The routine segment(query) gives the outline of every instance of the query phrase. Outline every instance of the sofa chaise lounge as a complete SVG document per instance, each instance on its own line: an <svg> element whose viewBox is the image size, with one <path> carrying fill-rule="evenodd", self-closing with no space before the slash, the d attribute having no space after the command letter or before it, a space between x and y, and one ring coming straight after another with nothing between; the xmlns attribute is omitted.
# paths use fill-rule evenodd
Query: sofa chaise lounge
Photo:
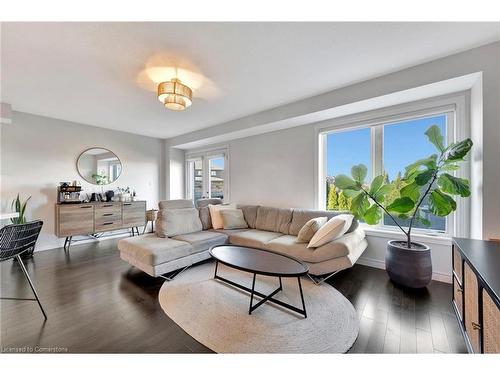
<svg viewBox="0 0 500 375"><path fill-rule="evenodd" d="M346 234L340 238L314 249L307 248L307 243L296 243L298 233L308 220L318 217L332 218L342 212L269 207L250 205L238 205L243 212L244 218L248 225L247 229L212 229L208 205L223 203L217 199L198 200L198 210L203 229L192 233L180 234L165 239L154 233L123 239L117 243L121 258L127 262L154 277L162 277L170 281L170 277L164 275L171 272L182 270L194 264L210 258L209 249L215 245L231 244L269 250L295 257L310 265L309 275L316 276L313 280L317 282L323 281L339 271L353 266L367 246L364 231L358 227L358 223L355 219ZM194 208L192 200L172 200L159 202L159 211L190 208ZM156 226L158 232L164 225L162 215L158 215ZM318 279L322 275L329 276Z"/></svg>

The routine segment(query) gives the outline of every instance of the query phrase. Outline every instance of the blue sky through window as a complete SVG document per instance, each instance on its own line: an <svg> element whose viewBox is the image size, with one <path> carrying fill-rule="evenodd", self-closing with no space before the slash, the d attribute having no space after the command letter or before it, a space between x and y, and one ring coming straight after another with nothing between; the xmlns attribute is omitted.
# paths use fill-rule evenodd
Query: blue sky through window
<svg viewBox="0 0 500 375"><path fill-rule="evenodd" d="M446 138L446 115L437 116L394 123L390 123L384 126L384 154L383 161L385 170L388 174L390 180L394 179L399 171L404 172L404 168L418 159L426 157L436 152L435 148L428 140L424 132L432 125L439 126L444 137ZM351 166L362 163L366 165L369 171L367 180L371 179L370 142L370 128L358 129L327 134L327 176L334 176L340 174L351 175Z"/></svg>
<svg viewBox="0 0 500 375"><path fill-rule="evenodd" d="M341 174L351 175L351 166L358 164L365 164L370 171L371 167L370 156L370 128L363 128L361 129L351 130L332 133L327 135L327 175L332 177Z"/></svg>
<svg viewBox="0 0 500 375"><path fill-rule="evenodd" d="M446 115L431 117L407 121L384 125L384 151L383 163L385 171L387 172L391 181L394 179L399 171L404 172L404 168L415 161L429 156L438 152L435 148L428 140L425 132L430 126L435 125L439 126L442 134L446 140Z"/></svg>
<svg viewBox="0 0 500 375"><path fill-rule="evenodd" d="M211 166L216 167L223 169L224 167L224 158L222 157L218 158L215 158L210 160L211 162Z"/></svg>

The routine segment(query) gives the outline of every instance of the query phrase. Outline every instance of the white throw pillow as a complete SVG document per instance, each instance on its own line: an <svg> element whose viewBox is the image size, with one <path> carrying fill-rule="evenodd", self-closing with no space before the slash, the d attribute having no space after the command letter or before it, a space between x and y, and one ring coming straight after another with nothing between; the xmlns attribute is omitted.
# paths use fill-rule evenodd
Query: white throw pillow
<svg viewBox="0 0 500 375"><path fill-rule="evenodd" d="M328 218L326 217L316 217L318 218L313 218L306 222L299 232L297 236L296 243L309 243L312 238L317 231L327 222Z"/></svg>
<svg viewBox="0 0 500 375"><path fill-rule="evenodd" d="M220 211L223 210L232 209L236 209L235 205L228 204L222 205L213 205L209 204L209 208L212 224L213 229L222 229L224 225L223 219L221 214Z"/></svg>
<svg viewBox="0 0 500 375"><path fill-rule="evenodd" d="M352 223L354 216L350 214L340 214L332 218L317 231L311 239L307 247L310 248L314 248L319 247L344 235L350 227Z"/></svg>
<svg viewBox="0 0 500 375"><path fill-rule="evenodd" d="M156 232L157 236L162 238L201 231L203 229L197 208L183 208L181 209L162 209L158 211L156 223Z"/></svg>
<svg viewBox="0 0 500 375"><path fill-rule="evenodd" d="M219 211L223 219L223 229L241 229L248 228L248 224L246 222L244 218L243 211L240 209L228 209L224 210Z"/></svg>

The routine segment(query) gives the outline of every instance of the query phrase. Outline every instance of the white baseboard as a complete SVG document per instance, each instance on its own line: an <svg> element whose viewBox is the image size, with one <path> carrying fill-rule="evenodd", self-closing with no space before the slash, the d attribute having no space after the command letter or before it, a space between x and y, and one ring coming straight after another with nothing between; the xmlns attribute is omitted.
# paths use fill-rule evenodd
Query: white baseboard
<svg viewBox="0 0 500 375"><path fill-rule="evenodd" d="M127 233L118 233L116 234L110 235L103 238L96 238L80 239L76 242L71 244L71 247L94 242L98 242L103 241L124 237L128 237L131 235ZM63 248L64 244L64 240L58 240L57 243L52 242L48 243L37 244L35 248L35 252L40 252L62 248Z"/></svg>
<svg viewBox="0 0 500 375"><path fill-rule="evenodd" d="M357 263L363 265L371 267L385 270L385 261L384 261L377 259L362 257L358 259ZM452 282L452 275L450 274L443 273L437 272L433 272L432 276L432 280L434 280L451 284Z"/></svg>

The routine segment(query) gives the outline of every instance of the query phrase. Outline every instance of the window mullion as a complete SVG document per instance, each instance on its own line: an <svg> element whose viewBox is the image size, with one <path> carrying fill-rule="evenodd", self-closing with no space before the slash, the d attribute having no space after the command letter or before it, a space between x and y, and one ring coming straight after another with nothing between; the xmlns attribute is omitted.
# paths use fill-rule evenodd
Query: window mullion
<svg viewBox="0 0 500 375"><path fill-rule="evenodd" d="M383 173L383 125L371 126L371 152L372 176L370 176L371 181L374 177ZM383 227L383 219L375 226L379 227Z"/></svg>

